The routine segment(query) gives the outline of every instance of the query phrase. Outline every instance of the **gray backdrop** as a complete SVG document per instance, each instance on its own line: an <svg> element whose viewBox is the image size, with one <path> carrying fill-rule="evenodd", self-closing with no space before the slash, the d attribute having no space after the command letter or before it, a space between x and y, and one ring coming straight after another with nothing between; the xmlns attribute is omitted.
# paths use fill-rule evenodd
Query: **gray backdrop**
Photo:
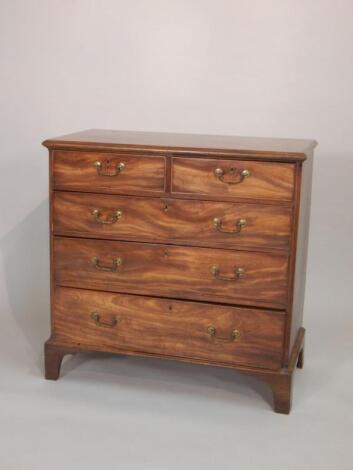
<svg viewBox="0 0 353 470"><path fill-rule="evenodd" d="M5 470L36 469L125 469L277 469L352 469L351 432L353 421L353 381L352 236L353 168L352 145L353 102L353 3L349 0L102 0L0 0L0 303L0 464ZM311 138L320 141L315 157L307 291L304 320L307 331L306 365L296 376L293 411L289 417L274 414L270 407L270 392L264 384L230 371L150 360L95 356L79 356L65 360L62 379L55 383L43 381L42 346L49 333L47 155L39 142L48 137L91 127L142 130Z"/></svg>

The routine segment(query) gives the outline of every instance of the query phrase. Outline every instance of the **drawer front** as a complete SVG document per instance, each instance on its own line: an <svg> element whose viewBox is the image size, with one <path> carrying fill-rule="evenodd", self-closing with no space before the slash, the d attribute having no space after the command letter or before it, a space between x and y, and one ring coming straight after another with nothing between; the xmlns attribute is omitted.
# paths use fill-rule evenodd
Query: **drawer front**
<svg viewBox="0 0 353 470"><path fill-rule="evenodd" d="M275 369L281 367L281 361L285 315L281 312L274 312L179 301L75 289L57 288L55 292L54 323L56 339L65 343L86 345L113 352L123 350L195 359L224 364L238 364Z"/></svg>
<svg viewBox="0 0 353 470"><path fill-rule="evenodd" d="M170 297L243 304L247 305L284 306L286 301L287 287L287 257L277 254L255 253L244 251L230 251L218 249L198 248L108 241L67 238L56 238L54 242L55 282L60 285L118 292L122 292Z"/></svg>
<svg viewBox="0 0 353 470"><path fill-rule="evenodd" d="M64 151L56 151L54 156L53 173L53 182L54 188L81 191L95 192L99 191L111 193L129 193L138 191L157 192L163 192L165 184L165 157L155 157L135 156L106 153Z"/></svg>
<svg viewBox="0 0 353 470"><path fill-rule="evenodd" d="M234 197L254 199L279 200L288 201L293 199L295 164L232 160L177 158L173 160L172 169L172 192L183 194L201 194L220 197Z"/></svg>
<svg viewBox="0 0 353 470"><path fill-rule="evenodd" d="M53 199L53 214L54 232L58 234L98 238L106 238L168 243L230 248L245 247L279 249L289 249L291 210L285 207L277 206L172 199L140 198L119 196L56 192Z"/></svg>

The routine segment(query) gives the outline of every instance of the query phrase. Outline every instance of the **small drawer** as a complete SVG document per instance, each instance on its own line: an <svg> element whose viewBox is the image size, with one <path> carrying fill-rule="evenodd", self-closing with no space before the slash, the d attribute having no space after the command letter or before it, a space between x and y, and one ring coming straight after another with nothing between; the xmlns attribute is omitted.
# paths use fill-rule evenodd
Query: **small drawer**
<svg viewBox="0 0 353 470"><path fill-rule="evenodd" d="M55 151L53 167L53 185L54 189L60 189L76 191L97 192L118 193L155 192L160 193L164 191L165 187L165 158L154 156L139 156L120 154L70 151Z"/></svg>
<svg viewBox="0 0 353 470"><path fill-rule="evenodd" d="M291 201L293 197L295 168L295 164L285 163L257 162L253 161L188 158L174 157L172 167L172 192L179 194L196 194L223 197L233 197L249 199Z"/></svg>
<svg viewBox="0 0 353 470"><path fill-rule="evenodd" d="M179 357L221 364L238 364L279 370L281 363L285 316L284 312L256 310L189 302L75 289L57 288L55 292L54 305L54 325L56 341L72 345L79 345L112 352L131 351L174 357Z"/></svg>
<svg viewBox="0 0 353 470"><path fill-rule="evenodd" d="M53 194L53 229L55 234L69 236L141 241L227 248L246 248L269 250L288 250L290 238L291 208L282 206L225 202L123 196L64 192L60 191Z"/></svg>
<svg viewBox="0 0 353 470"><path fill-rule="evenodd" d="M287 302L287 279L288 257L283 255L230 250L135 243L58 237L54 239L55 281L58 285L109 291L160 296L259 306L264 306L282 308Z"/></svg>

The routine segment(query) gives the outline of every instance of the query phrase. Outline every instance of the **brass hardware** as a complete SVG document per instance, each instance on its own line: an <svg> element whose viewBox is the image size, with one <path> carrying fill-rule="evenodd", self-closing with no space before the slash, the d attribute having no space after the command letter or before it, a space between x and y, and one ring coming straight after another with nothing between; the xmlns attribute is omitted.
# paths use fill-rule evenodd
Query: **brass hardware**
<svg viewBox="0 0 353 470"><path fill-rule="evenodd" d="M101 214L100 210L96 209L93 209L91 213L95 221L101 224L106 224L110 225L115 223L122 217L123 213L121 210L117 210L113 212L114 213L105 219L101 218Z"/></svg>
<svg viewBox="0 0 353 470"><path fill-rule="evenodd" d="M123 263L122 259L120 258L113 259L112 263L112 267L102 266L98 257L92 257L91 260L92 263L97 270L102 271L109 272L113 272L117 271L118 267L122 265Z"/></svg>
<svg viewBox="0 0 353 470"><path fill-rule="evenodd" d="M245 219L239 219L235 222L236 230L227 230L223 229L222 225L222 221L221 219L217 217L213 219L213 224L218 231L224 233L229 234L240 233L242 229L246 227L247 225L247 220Z"/></svg>
<svg viewBox="0 0 353 470"><path fill-rule="evenodd" d="M218 340L226 342L232 342L238 340L240 337L240 331L236 329L233 329L229 337L223 337L217 336L217 331L215 327L216 326L210 325L207 329L208 334Z"/></svg>
<svg viewBox="0 0 353 470"><path fill-rule="evenodd" d="M213 274L214 278L219 280L226 281L236 281L244 277L246 271L242 268L234 268L234 275L233 277L221 276L219 267L216 265L212 265L210 268L210 272Z"/></svg>
<svg viewBox="0 0 353 470"><path fill-rule="evenodd" d="M241 183L244 179L250 177L251 175L250 171L245 169L240 171L236 171L234 168L230 169L229 173L232 174L237 174L240 176L236 179L232 180L227 180L224 178L225 174L224 170L221 168L216 168L214 172L215 175L218 179L224 183L229 184L237 184Z"/></svg>
<svg viewBox="0 0 353 470"><path fill-rule="evenodd" d="M112 319L111 323L106 322L101 320L101 316L96 312L92 312L90 316L93 319L97 326L109 327L112 328L116 326L121 320L118 316L114 316Z"/></svg>
<svg viewBox="0 0 353 470"><path fill-rule="evenodd" d="M97 174L100 176L104 176L113 177L118 175L124 170L126 166L125 164L121 162L115 165L115 168L111 171L105 171L105 172L102 170L103 166L102 162L98 161L97 161L93 164L96 168Z"/></svg>
<svg viewBox="0 0 353 470"><path fill-rule="evenodd" d="M209 326L207 330L208 332L211 336L215 336L216 334L216 328L213 326Z"/></svg>

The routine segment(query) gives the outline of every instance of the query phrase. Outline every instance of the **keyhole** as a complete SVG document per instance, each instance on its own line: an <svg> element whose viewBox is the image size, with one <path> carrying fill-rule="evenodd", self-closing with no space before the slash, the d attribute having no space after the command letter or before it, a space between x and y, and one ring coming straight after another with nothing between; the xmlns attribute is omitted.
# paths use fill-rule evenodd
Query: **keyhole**
<svg viewBox="0 0 353 470"><path fill-rule="evenodd" d="M165 203L164 210L166 213L169 209L169 206L166 204Z"/></svg>
<svg viewBox="0 0 353 470"><path fill-rule="evenodd" d="M168 310L170 311L174 310L173 309L172 305L169 305Z"/></svg>

